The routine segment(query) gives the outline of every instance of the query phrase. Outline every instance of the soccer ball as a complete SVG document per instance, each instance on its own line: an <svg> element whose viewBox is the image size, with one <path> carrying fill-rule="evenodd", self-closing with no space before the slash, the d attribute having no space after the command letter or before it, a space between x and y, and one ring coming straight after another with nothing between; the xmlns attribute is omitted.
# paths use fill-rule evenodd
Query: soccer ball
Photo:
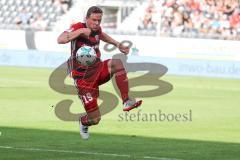
<svg viewBox="0 0 240 160"><path fill-rule="evenodd" d="M92 47L88 46L83 46L79 48L76 54L76 58L79 63L84 66L89 66L95 63L96 59L96 53L94 49Z"/></svg>

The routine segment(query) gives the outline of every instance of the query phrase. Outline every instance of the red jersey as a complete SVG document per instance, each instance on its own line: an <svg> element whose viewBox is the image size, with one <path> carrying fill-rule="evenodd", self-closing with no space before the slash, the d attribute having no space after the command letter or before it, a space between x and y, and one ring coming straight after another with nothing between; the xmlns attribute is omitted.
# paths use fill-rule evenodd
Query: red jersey
<svg viewBox="0 0 240 160"><path fill-rule="evenodd" d="M73 78L80 77L84 76L84 73L87 68L95 68L97 65L97 63L92 66L89 67L83 66L79 63L76 60L76 56L77 50L81 47L86 45L94 48L97 55L97 59L100 60L101 54L99 49L100 39L102 33L101 26L100 29L98 31L94 32L92 31L89 37L89 39L82 37L80 37L80 36L75 39L71 41L71 57L69 58L68 63L69 72ZM82 23L81 22L74 24L67 30L64 32L72 32L82 28L87 28L86 25L86 23Z"/></svg>
<svg viewBox="0 0 240 160"><path fill-rule="evenodd" d="M71 42L71 55L74 59L76 57L76 53L79 48L85 45L89 46L94 48L97 55L97 58L100 58L101 56L100 49L99 51L100 38L102 33L101 26L99 30L99 31L94 32L92 31L88 39L82 37L78 37L72 41ZM82 28L87 28L86 25L86 23L82 23L81 22L74 24L66 31L64 32L72 32Z"/></svg>

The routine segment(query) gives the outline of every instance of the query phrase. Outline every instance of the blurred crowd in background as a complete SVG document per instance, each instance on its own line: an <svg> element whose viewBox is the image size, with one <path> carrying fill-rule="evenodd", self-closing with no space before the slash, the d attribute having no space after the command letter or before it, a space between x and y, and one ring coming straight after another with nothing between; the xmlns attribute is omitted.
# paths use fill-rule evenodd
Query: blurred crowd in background
<svg viewBox="0 0 240 160"><path fill-rule="evenodd" d="M206 37L217 38L220 36L225 38L223 39L239 39L240 31L240 4L238 0L150 0L148 5L142 18L138 28L140 30L147 30L151 31L154 30L159 31L161 35L181 36L200 37Z"/></svg>
<svg viewBox="0 0 240 160"><path fill-rule="evenodd" d="M51 8L54 8L56 10L52 13L54 14L48 13L50 14L44 17L45 12L44 12L43 8L41 12L41 8L40 11L33 14L33 12L28 12L30 11L26 9L28 8L22 8L22 9L16 18L15 22L18 28L20 29L27 26L28 27L34 30L40 30L44 31L47 30L49 23L48 25L49 19L57 18L55 13L57 13L60 15L67 13L71 5L71 0L52 0L45 3L49 3L50 4L48 5L52 7L46 8L46 10L51 10ZM36 0L34 1L37 3L38 3ZM45 5L44 6L45 8ZM53 9L52 10L53 12Z"/></svg>
<svg viewBox="0 0 240 160"><path fill-rule="evenodd" d="M165 36L182 37L227 39L240 40L240 0L142 0L134 2L141 4L144 2L145 6L140 11L143 15L132 18L140 21L137 25L134 33L148 35L158 35ZM81 1L67 0L0 0L0 29L22 29L41 30L43 31L52 29L63 15L69 11L74 2L76 3ZM104 27L111 25L117 32L117 17L119 15L117 10L113 11L114 8L107 6L104 11L106 15L102 25ZM124 17L130 16L134 9L133 7L129 8L125 6L127 12L125 12ZM123 27L126 28L125 32L128 33L127 27Z"/></svg>
<svg viewBox="0 0 240 160"><path fill-rule="evenodd" d="M71 6L71 4L72 0L1 0L0 3L0 28L7 29L22 29L27 30L25 29L38 30L49 30L53 24L53 23L57 21L60 16L64 15L68 11Z"/></svg>

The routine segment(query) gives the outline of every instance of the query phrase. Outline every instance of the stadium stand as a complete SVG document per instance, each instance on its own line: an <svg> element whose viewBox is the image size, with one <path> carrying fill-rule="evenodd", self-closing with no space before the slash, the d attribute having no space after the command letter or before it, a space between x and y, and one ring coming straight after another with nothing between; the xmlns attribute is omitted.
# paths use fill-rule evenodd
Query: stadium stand
<svg viewBox="0 0 240 160"><path fill-rule="evenodd" d="M15 0L1 0L0 3L0 29L23 29L44 30L51 30L52 27L59 17L68 11L71 6L71 0Z"/></svg>
<svg viewBox="0 0 240 160"><path fill-rule="evenodd" d="M223 39L240 40L240 0L136 0L138 1L130 0L0 0L0 29L50 30L59 31L64 29L71 24L75 22L84 20L84 16L87 8L92 5L96 5L101 7L105 13L102 22L102 26L106 32L121 34L132 34L156 36L186 37L195 38L210 38Z"/></svg>
<svg viewBox="0 0 240 160"><path fill-rule="evenodd" d="M148 5L145 9L144 15L141 18L141 22L138 27L138 30L152 31L152 30L156 31L158 30L161 35L171 36L178 37L186 37L207 38L211 38L236 39L240 39L240 4L238 0L150 0Z"/></svg>

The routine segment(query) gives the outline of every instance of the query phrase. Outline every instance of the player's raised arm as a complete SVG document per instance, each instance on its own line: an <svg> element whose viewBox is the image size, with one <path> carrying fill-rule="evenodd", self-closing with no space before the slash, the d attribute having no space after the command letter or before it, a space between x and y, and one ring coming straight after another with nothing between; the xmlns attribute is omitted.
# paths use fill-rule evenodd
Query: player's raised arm
<svg viewBox="0 0 240 160"><path fill-rule="evenodd" d="M118 48L119 50L125 54L128 54L129 52L129 47L127 47L123 45L117 41L115 40L107 34L103 32L102 33L100 39L104 41L105 42L112 44Z"/></svg>
<svg viewBox="0 0 240 160"><path fill-rule="evenodd" d="M117 47L119 46L117 45L121 44L119 42L115 40L111 37L105 33L103 31L100 37L100 39L104 41L105 42L112 44Z"/></svg>
<svg viewBox="0 0 240 160"><path fill-rule="evenodd" d="M57 40L58 43L60 44L64 44L69 42L77 38L77 37L82 36L86 38L88 38L91 32L91 30L87 28L83 28L70 32L72 31L66 31L59 35L59 36Z"/></svg>

